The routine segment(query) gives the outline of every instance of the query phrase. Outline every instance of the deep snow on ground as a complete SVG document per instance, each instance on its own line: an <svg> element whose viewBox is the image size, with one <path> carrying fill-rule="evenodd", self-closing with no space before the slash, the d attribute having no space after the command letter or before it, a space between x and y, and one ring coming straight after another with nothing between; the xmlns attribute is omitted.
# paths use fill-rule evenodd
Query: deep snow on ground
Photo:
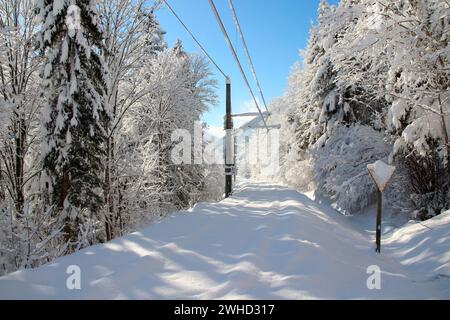
<svg viewBox="0 0 450 320"><path fill-rule="evenodd" d="M428 227L416 223L385 233L381 256L374 253L373 232L360 228L351 219L288 188L274 185L245 184L232 197L217 204L199 204L194 209L174 215L141 231L103 245L91 247L34 270L22 270L0 278L0 298L67 299L328 299L450 298L450 212L427 222ZM81 290L66 289L67 269L71 264L81 267ZM368 290L366 283L368 276L367 267L377 265L382 269L381 290Z"/></svg>

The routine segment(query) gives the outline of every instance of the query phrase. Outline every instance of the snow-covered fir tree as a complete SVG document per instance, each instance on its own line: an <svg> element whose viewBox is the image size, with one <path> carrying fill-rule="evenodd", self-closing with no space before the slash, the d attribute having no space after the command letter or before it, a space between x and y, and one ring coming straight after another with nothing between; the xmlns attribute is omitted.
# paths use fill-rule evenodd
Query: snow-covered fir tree
<svg viewBox="0 0 450 320"><path fill-rule="evenodd" d="M68 252L72 251L87 242L86 234L89 222L84 220L92 220L104 201L101 196L106 136L110 120L110 113L106 99L107 80L108 76L101 55L103 43L99 17L96 6L98 2L94 0L39 0L37 6L42 27L39 35L40 49L44 52L46 60L43 72L43 91L46 101L43 112L44 136L44 168L47 178L45 184L49 194L48 203L64 225L64 234Z"/></svg>

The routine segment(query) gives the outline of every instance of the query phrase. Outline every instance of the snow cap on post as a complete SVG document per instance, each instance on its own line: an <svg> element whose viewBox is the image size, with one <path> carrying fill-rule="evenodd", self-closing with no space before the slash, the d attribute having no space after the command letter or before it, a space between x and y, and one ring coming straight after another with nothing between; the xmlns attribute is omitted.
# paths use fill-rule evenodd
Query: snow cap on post
<svg viewBox="0 0 450 320"><path fill-rule="evenodd" d="M394 166L387 165L387 164L380 160L379 160L372 164L367 165L368 170L370 174L375 182L380 192L382 192L386 189L387 185L390 180L396 169Z"/></svg>

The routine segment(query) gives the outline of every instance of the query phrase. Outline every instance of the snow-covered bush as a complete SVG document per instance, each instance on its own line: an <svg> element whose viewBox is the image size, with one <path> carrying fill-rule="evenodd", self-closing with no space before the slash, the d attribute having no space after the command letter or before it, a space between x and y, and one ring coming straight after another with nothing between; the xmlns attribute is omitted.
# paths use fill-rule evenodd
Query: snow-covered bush
<svg viewBox="0 0 450 320"><path fill-rule="evenodd" d="M4 201L0 208L0 275L14 271L20 268L33 268L50 261L62 255L67 246L60 243L60 237L62 229L58 221L58 217L53 215L50 210L45 211L43 204L39 201L33 201L34 205L26 202L22 212L19 216L12 205Z"/></svg>
<svg viewBox="0 0 450 320"><path fill-rule="evenodd" d="M302 192L308 192L314 190L316 186L314 178L314 167L311 158L308 156L299 157L298 159L294 158L291 153L284 160L282 168L282 181L286 182L289 185L294 187L298 190Z"/></svg>
<svg viewBox="0 0 450 320"><path fill-rule="evenodd" d="M223 165L205 165L205 170L204 187L201 196L200 200L208 202L213 201L218 201L222 200L225 192L225 187L224 183L225 179L225 169Z"/></svg>
<svg viewBox="0 0 450 320"><path fill-rule="evenodd" d="M444 165L444 161L440 153L437 140L427 139L427 144L431 147L424 155L420 154L410 146L407 150L407 152L403 152L397 155L397 158L404 164L407 169L409 179L408 190L411 195L411 200L414 205L414 217L423 220L431 218L450 208L450 178L448 170Z"/></svg>
<svg viewBox="0 0 450 320"><path fill-rule="evenodd" d="M337 209L344 213L355 213L364 208L373 202L375 198L375 189L373 181L367 171L367 165L381 159L385 159L389 156L390 150L390 146L385 143L383 134L368 126L354 125L352 126L343 126L336 128L324 144L316 144L311 151L314 166L315 180L317 184L316 195L320 197L323 196L330 198Z"/></svg>

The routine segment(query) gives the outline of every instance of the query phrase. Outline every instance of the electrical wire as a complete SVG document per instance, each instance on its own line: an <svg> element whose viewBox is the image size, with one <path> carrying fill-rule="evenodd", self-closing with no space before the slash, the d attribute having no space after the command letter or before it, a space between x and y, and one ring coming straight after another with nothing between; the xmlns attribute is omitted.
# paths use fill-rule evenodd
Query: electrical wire
<svg viewBox="0 0 450 320"><path fill-rule="evenodd" d="M223 23L216 7L213 0L208 0L213 11L217 21L231 50L235 60L237 63L240 70L242 76L248 88L257 108L259 113L260 114L267 131L269 131L267 124L260 107L255 96L243 69L242 65L231 41Z"/></svg>
<svg viewBox="0 0 450 320"><path fill-rule="evenodd" d="M253 62L247 45L244 37L240 23L235 10L234 7L232 0L228 0L233 16L234 21L235 23L241 39L248 59L250 67L251 67L253 75L254 78L258 88L263 102L266 110L269 116L269 112L265 98L257 76Z"/></svg>
<svg viewBox="0 0 450 320"><path fill-rule="evenodd" d="M166 0L162 0L177 19L189 34L197 45L213 64L223 76L227 79L230 79L218 65L208 52L206 50L204 47L197 39L187 26L178 15L172 7Z"/></svg>

